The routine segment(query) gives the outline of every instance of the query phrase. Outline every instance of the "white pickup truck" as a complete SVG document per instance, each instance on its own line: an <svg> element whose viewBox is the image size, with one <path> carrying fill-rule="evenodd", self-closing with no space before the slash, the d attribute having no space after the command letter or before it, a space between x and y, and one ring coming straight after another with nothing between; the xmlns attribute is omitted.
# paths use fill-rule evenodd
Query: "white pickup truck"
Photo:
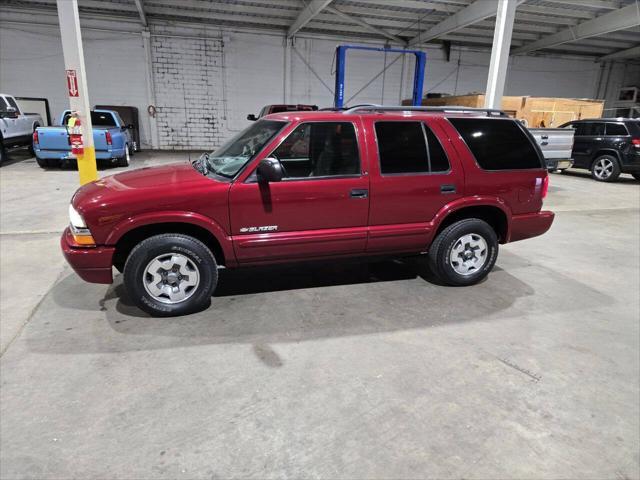
<svg viewBox="0 0 640 480"><path fill-rule="evenodd" d="M6 158L6 149L15 147L28 146L32 151L32 139L33 133L37 127L44 125L44 122L39 114L22 112L18 104L13 96L5 94L0 94L0 165Z"/></svg>
<svg viewBox="0 0 640 480"><path fill-rule="evenodd" d="M541 150L544 156L548 171L563 171L569 168L573 165L572 152L574 137L574 130L570 128L529 128L530 133L533 135Z"/></svg>

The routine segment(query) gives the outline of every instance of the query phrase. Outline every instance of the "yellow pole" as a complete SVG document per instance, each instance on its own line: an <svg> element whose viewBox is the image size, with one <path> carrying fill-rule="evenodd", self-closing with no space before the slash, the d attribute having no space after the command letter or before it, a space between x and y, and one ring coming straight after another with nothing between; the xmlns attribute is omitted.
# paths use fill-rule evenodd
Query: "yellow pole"
<svg viewBox="0 0 640 480"><path fill-rule="evenodd" d="M95 149L93 146L89 147L85 146L83 155L77 155L77 161L80 180L80 184L83 185L89 183L98 179L97 167L96 164Z"/></svg>
<svg viewBox="0 0 640 480"><path fill-rule="evenodd" d="M77 0L57 0L57 5L66 74L66 80L71 112L76 112L81 122L84 150L83 155L77 155L78 170L81 184L85 184L98 179L94 145L85 67Z"/></svg>

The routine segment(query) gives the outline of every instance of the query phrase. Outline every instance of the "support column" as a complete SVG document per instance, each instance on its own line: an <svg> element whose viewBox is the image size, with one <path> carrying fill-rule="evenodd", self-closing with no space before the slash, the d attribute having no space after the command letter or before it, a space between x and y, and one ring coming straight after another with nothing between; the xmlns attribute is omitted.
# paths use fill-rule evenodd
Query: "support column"
<svg viewBox="0 0 640 480"><path fill-rule="evenodd" d="M147 90L147 96L148 106L156 107L155 83L154 78L150 36L149 29L142 30L142 37L145 56L145 63ZM149 120L149 139L151 148L155 149L159 148L157 124L155 114L152 116L147 113L147 116Z"/></svg>
<svg viewBox="0 0 640 480"><path fill-rule="evenodd" d="M283 103L286 104L290 103L291 93L291 43L293 39L287 38L285 35L284 42L284 54L283 87Z"/></svg>
<svg viewBox="0 0 640 480"><path fill-rule="evenodd" d="M507 70L516 8L518 3L517 0L499 0L498 4L491 57L485 99L485 108L491 108L500 109L502 101Z"/></svg>
<svg viewBox="0 0 640 480"><path fill-rule="evenodd" d="M85 184L98 179L94 145L85 67L77 0L57 0L57 6L66 73L70 107L72 111L76 112L81 122L81 130L83 139L84 151L83 155L77 155L78 170L81 184Z"/></svg>

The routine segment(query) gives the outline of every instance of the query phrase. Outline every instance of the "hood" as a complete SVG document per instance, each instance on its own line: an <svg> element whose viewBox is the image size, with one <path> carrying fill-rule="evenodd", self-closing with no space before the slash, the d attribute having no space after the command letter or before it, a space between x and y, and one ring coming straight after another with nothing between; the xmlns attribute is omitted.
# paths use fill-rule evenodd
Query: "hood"
<svg viewBox="0 0 640 480"><path fill-rule="evenodd" d="M80 210L84 210L93 205L101 205L105 206L112 203L129 202L136 202L158 195L169 198L175 195L183 195L187 192L191 192L204 188L213 188L229 184L202 175L189 164L174 164L160 167L148 167L105 177L82 187L74 194L73 205Z"/></svg>
<svg viewBox="0 0 640 480"><path fill-rule="evenodd" d="M90 229L105 230L118 223L141 214L168 212L191 212L200 213L221 222L227 211L228 191L230 183L202 175L187 163L156 167L148 167L105 177L82 187L77 191L72 200L73 205L83 217Z"/></svg>

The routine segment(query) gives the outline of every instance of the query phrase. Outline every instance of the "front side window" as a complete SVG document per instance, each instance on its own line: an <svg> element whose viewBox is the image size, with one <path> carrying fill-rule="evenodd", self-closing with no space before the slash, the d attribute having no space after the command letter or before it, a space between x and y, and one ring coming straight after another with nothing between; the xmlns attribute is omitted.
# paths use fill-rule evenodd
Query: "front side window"
<svg viewBox="0 0 640 480"><path fill-rule="evenodd" d="M12 97L6 97L7 102L8 102L10 107L12 107L17 111L19 111L18 105Z"/></svg>
<svg viewBox="0 0 640 480"><path fill-rule="evenodd" d="M223 177L232 178L250 161L278 134L286 124L286 122L267 120L259 120L224 144L215 151L205 156L208 170Z"/></svg>
<svg viewBox="0 0 640 480"><path fill-rule="evenodd" d="M355 175L360 174L360 164L356 134L353 124L348 122L314 122L300 124L269 156L278 159L284 168L284 177L292 179L298 178Z"/></svg>
<svg viewBox="0 0 640 480"><path fill-rule="evenodd" d="M423 173L434 172L444 172L449 170L449 161L438 139L429 127L420 122L412 122L397 121L393 122L376 122L375 126L381 173L388 174Z"/></svg>
<svg viewBox="0 0 640 480"><path fill-rule="evenodd" d="M623 124L611 123L607 123L606 126L606 135L613 136L625 136L629 135L629 134L626 128Z"/></svg>
<svg viewBox="0 0 640 480"><path fill-rule="evenodd" d="M542 168L543 164L531 140L524 132L516 121L509 120L482 118L449 118L450 123L456 128L474 156L479 166L486 170L504 170Z"/></svg>

